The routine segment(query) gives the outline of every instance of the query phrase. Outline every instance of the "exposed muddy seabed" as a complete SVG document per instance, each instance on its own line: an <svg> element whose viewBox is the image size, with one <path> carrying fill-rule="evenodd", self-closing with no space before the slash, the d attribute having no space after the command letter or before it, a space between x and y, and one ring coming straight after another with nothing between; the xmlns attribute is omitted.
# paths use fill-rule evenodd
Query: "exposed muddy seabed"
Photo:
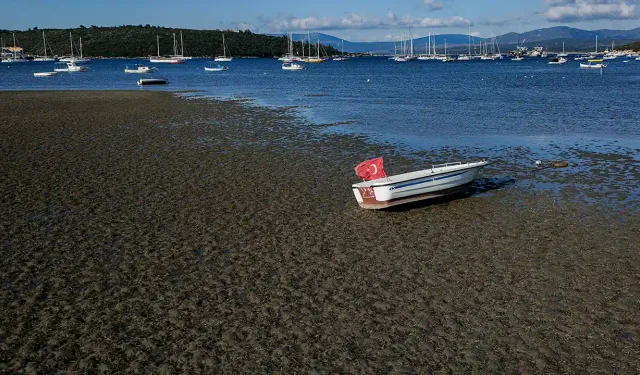
<svg viewBox="0 0 640 375"><path fill-rule="evenodd" d="M496 167L482 172L473 197L456 197L383 213L360 210L349 188L354 179L353 166L368 156L383 155L396 172L417 164L388 147L372 145L352 136L322 136L314 129L298 126L295 116L285 109L265 109L234 102L177 99L166 93L132 92L0 93L0 144L2 149L0 189L2 253L0 259L0 372L263 373L429 373L612 373L640 373L640 261L637 211L582 204L550 193L521 188Z"/></svg>

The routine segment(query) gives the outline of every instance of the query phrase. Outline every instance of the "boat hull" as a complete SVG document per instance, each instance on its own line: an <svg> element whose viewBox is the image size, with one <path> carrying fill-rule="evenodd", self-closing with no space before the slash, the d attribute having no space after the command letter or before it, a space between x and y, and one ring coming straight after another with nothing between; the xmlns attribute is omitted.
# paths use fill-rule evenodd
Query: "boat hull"
<svg viewBox="0 0 640 375"><path fill-rule="evenodd" d="M479 171L481 169L489 163L486 162L479 162L445 171L426 173L422 176L414 179L388 183L388 184L381 183L373 184L369 186L357 186L367 184L356 184L352 186L353 193L360 206L365 209L382 209L412 202L444 196L457 192L465 186L473 182ZM388 177L392 182L394 176Z"/></svg>
<svg viewBox="0 0 640 375"><path fill-rule="evenodd" d="M156 79L150 78L152 79L141 79L136 83L140 86L153 85L163 85L168 83L168 80L164 79Z"/></svg>

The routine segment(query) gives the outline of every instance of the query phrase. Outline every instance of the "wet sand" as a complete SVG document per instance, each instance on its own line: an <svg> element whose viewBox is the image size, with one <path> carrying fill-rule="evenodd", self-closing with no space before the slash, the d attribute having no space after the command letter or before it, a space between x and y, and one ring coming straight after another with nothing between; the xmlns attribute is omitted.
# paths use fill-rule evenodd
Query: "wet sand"
<svg viewBox="0 0 640 375"><path fill-rule="evenodd" d="M368 144L356 137L322 136L285 109L266 109L239 102L175 98L165 92L0 92L0 204L0 284L0 373L353 373L640 373L640 222L636 212L576 203L547 193L519 188L496 167L482 172L473 194L380 213L360 210L349 188L356 180L352 167L365 158L382 155L391 173L407 171L417 164L387 147Z"/></svg>

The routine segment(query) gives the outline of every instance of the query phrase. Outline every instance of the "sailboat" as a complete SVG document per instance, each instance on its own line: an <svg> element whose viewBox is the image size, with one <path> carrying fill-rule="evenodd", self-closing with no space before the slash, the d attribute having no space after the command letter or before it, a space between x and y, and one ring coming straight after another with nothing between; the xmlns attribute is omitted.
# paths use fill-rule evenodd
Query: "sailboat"
<svg viewBox="0 0 640 375"><path fill-rule="evenodd" d="M447 46L446 37L444 41L445 45L445 53L444 58L440 61L445 62L455 62L455 58L451 57L447 54Z"/></svg>
<svg viewBox="0 0 640 375"><path fill-rule="evenodd" d="M45 35L45 33L43 30L42 34L43 38L44 56L35 57L32 61L41 62L52 62L56 61L56 58L47 56L47 47Z"/></svg>
<svg viewBox="0 0 640 375"><path fill-rule="evenodd" d="M74 54L74 49L72 35L70 32L70 50L71 52L69 57L65 57L58 60L61 62L72 62L77 64L78 63L84 63L89 62L89 60L84 58L83 59L82 48L82 40L80 37L80 58L75 57Z"/></svg>
<svg viewBox="0 0 640 375"><path fill-rule="evenodd" d="M223 46L223 56L219 56L214 59L214 61L219 62L228 62L232 61L232 57L230 56L227 57L226 52L226 44L225 40L224 33L222 34Z"/></svg>
<svg viewBox="0 0 640 375"><path fill-rule="evenodd" d="M86 63L90 61L89 59L83 57L82 40L81 36L79 39L80 58L78 58L74 61L77 63Z"/></svg>
<svg viewBox="0 0 640 375"><path fill-rule="evenodd" d="M567 57L568 55L565 51L565 43L563 40L563 50L561 54L557 54L557 57Z"/></svg>
<svg viewBox="0 0 640 375"><path fill-rule="evenodd" d="M2 60L2 63L16 63L27 62L27 60L21 57L18 57L17 53L20 49L21 52L21 49L16 46L16 42L15 33L13 33L13 37L14 45L12 53L13 51L13 57L9 57L8 59Z"/></svg>
<svg viewBox="0 0 640 375"><path fill-rule="evenodd" d="M471 33L470 24L469 22L469 26L468 45L468 54L466 55L459 55L458 57L458 61L468 61L472 60L471 53Z"/></svg>
<svg viewBox="0 0 640 375"><path fill-rule="evenodd" d="M298 62L304 60L294 55L293 50L293 34L294 33L290 32L288 38L288 52L283 56L278 59L284 63L294 62ZM304 44L303 47L304 49Z"/></svg>
<svg viewBox="0 0 640 375"><path fill-rule="evenodd" d="M603 57L604 60L612 60L617 58L618 56L615 52L614 46L614 42L612 41L611 51L605 51L605 53Z"/></svg>
<svg viewBox="0 0 640 375"><path fill-rule="evenodd" d="M159 37L157 34L157 56L153 57L150 57L150 63L160 63L175 64L184 63L184 59L176 57L175 54L176 47L177 49L175 42L175 34L173 35L174 39L174 56L168 57L161 56L160 53Z"/></svg>
<svg viewBox="0 0 640 375"><path fill-rule="evenodd" d="M341 51L341 55L333 58L333 61L347 61L351 59L348 56L344 55L344 40L341 40L342 46Z"/></svg>
<svg viewBox="0 0 640 375"><path fill-rule="evenodd" d="M305 62L310 63L321 63L325 62L325 59L320 57L320 47L319 38L317 41L317 55L314 57L310 57L305 60Z"/></svg>

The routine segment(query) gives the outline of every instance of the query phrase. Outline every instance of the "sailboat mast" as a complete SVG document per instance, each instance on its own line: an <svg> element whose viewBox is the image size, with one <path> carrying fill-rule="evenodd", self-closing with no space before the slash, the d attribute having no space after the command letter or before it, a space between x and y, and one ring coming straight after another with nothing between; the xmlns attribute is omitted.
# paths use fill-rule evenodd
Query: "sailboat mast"
<svg viewBox="0 0 640 375"><path fill-rule="evenodd" d="M427 54L430 55L431 55L431 46L430 48L431 42L431 35L429 31L428 40L428 44L429 46L427 50Z"/></svg>
<svg viewBox="0 0 640 375"><path fill-rule="evenodd" d="M469 35L468 50L468 54L470 57L471 53L471 35L470 22L469 24Z"/></svg>
<svg viewBox="0 0 640 375"><path fill-rule="evenodd" d="M45 59L47 57L46 44L45 34L43 30L43 43L44 51L44 55Z"/></svg>
<svg viewBox="0 0 640 375"><path fill-rule="evenodd" d="M72 35L70 32L70 38L71 52L71 56L72 58L74 57L73 44Z"/></svg>
<svg viewBox="0 0 640 375"><path fill-rule="evenodd" d="M227 58L226 57L226 44L225 40L224 33L222 34L223 44L223 57Z"/></svg>
<svg viewBox="0 0 640 375"><path fill-rule="evenodd" d="M15 33L13 33L13 37L14 51L14 59L17 58L16 41Z"/></svg>
<svg viewBox="0 0 640 375"><path fill-rule="evenodd" d="M160 57L160 50L159 39L159 35L157 35L157 56Z"/></svg>
<svg viewBox="0 0 640 375"><path fill-rule="evenodd" d="M80 50L80 56L81 60L83 58L82 43L82 39L80 36L79 40Z"/></svg>
<svg viewBox="0 0 640 375"><path fill-rule="evenodd" d="M596 48L595 52L598 53L598 37L596 34Z"/></svg>
<svg viewBox="0 0 640 375"><path fill-rule="evenodd" d="M319 38L317 41L317 58L320 59L320 47Z"/></svg>
<svg viewBox="0 0 640 375"><path fill-rule="evenodd" d="M174 56L177 55L177 51L176 36L174 32L173 35L173 52L174 52L173 54Z"/></svg>
<svg viewBox="0 0 640 375"><path fill-rule="evenodd" d="M180 34L181 46L181 56L184 56L184 51L183 38L183 34L181 30Z"/></svg>

